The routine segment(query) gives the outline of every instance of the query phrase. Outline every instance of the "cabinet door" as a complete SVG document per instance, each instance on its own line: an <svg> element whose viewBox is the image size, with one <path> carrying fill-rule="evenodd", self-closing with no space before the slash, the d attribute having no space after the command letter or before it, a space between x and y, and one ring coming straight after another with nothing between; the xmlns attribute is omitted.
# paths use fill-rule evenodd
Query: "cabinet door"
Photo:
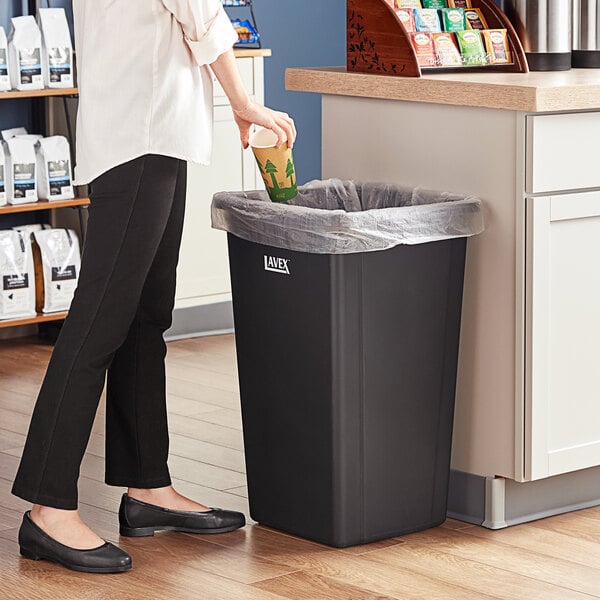
<svg viewBox="0 0 600 600"><path fill-rule="evenodd" d="M526 331L526 436L525 468L527 479L537 479L593 466L600 465L600 269L598 265L600 254L600 191L559 196L528 198L527 203Z"/></svg>
<svg viewBox="0 0 600 600"><path fill-rule="evenodd" d="M215 112L214 143L212 162L210 166L188 164L188 191L185 222L177 276L177 306L181 307L209 302L212 296L229 293L230 289L226 234L211 228L211 203L213 194L226 190L240 190L244 188L244 177L246 160L239 139L239 131L231 116L231 110L227 107L216 107Z"/></svg>

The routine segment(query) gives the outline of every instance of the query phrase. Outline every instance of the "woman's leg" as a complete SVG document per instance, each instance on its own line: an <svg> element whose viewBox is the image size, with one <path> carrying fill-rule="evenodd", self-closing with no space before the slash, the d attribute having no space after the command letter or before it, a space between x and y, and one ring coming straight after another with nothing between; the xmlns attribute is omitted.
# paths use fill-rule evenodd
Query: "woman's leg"
<svg viewBox="0 0 600 600"><path fill-rule="evenodd" d="M158 156L145 156L113 169L94 182L86 242L84 248L79 282L71 308L55 346L35 408L21 462L13 487L13 493L36 504L73 511L77 506L77 483L81 461L87 444L106 373L116 351L124 343L137 311L144 285L165 230L174 200L180 161Z"/></svg>
<svg viewBox="0 0 600 600"><path fill-rule="evenodd" d="M129 497L174 510L205 511L207 507L179 494L172 488L167 463L169 445L167 420L165 363L166 349L163 334L171 325L176 289L176 272L184 220L187 179L187 164L181 163L172 210L160 244L144 285L137 312L124 343L117 351L108 370L106 420L106 484L128 488Z"/></svg>
<svg viewBox="0 0 600 600"><path fill-rule="evenodd" d="M115 486L143 488L160 488L171 484L167 463L169 443L167 422L165 365L166 347L163 334L171 326L176 287L176 272L184 220L187 165L182 162L179 170L172 209L162 238L144 284L137 311L124 343L117 351L108 370L106 418L106 483Z"/></svg>

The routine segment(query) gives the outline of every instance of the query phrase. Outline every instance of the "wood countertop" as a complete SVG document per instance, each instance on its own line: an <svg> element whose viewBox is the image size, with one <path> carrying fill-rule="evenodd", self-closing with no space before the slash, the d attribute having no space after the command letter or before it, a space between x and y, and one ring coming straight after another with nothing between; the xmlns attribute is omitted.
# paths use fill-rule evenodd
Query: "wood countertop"
<svg viewBox="0 0 600 600"><path fill-rule="evenodd" d="M237 58L254 57L268 57L272 55L271 49L267 49L265 48L261 49L243 48L234 48L234 53Z"/></svg>
<svg viewBox="0 0 600 600"><path fill-rule="evenodd" d="M429 75L418 78L383 76L348 72L345 67L322 67L316 68L290 69L286 70L286 89L293 91L315 92L324 94L398 100L532 112L543 112L600 109L600 69L575 69L567 72L497 73L456 73Z"/></svg>

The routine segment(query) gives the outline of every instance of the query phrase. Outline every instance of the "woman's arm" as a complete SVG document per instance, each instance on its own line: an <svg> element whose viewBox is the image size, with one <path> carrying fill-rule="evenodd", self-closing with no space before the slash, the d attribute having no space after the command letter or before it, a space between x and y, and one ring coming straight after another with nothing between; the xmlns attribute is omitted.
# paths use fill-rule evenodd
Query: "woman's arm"
<svg viewBox="0 0 600 600"><path fill-rule="evenodd" d="M235 120L240 130L240 136L244 148L248 148L250 130L253 124L259 125L271 130L278 135L278 147L287 141L289 146L293 146L296 136L296 132L293 119L286 113L275 111L251 100L243 84L237 65L233 48L220 55L210 66L225 92L229 100L233 110Z"/></svg>

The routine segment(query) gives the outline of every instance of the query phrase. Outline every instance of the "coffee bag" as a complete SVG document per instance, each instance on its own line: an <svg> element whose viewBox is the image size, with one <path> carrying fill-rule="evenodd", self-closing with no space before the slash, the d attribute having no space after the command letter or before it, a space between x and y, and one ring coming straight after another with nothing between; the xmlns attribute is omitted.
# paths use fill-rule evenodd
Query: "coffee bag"
<svg viewBox="0 0 600 600"><path fill-rule="evenodd" d="M4 141L0 141L0 206L3 206L7 204L7 183L6 181L8 164Z"/></svg>
<svg viewBox="0 0 600 600"><path fill-rule="evenodd" d="M36 275L36 310L46 313L68 311L77 285L81 262L78 238L74 231L66 229L48 229L33 233L34 243L33 250Z"/></svg>
<svg viewBox="0 0 600 600"><path fill-rule="evenodd" d="M11 89L11 84L9 70L8 47L6 34L4 28L0 26L0 91L7 91Z"/></svg>
<svg viewBox="0 0 600 600"><path fill-rule="evenodd" d="M11 230L2 230L0 234L0 319L14 319L35 316L35 279L31 243L28 234Z"/></svg>
<svg viewBox="0 0 600 600"><path fill-rule="evenodd" d="M42 67L45 86L51 88L69 88L74 86L73 65L73 52L70 32L64 8L40 8L38 12L38 19L43 38L42 61Z"/></svg>
<svg viewBox="0 0 600 600"><path fill-rule="evenodd" d="M17 136L28 135L28 130L23 127L18 127L10 129L0 131L3 140L7 140Z"/></svg>
<svg viewBox="0 0 600 600"><path fill-rule="evenodd" d="M18 136L9 139L5 142L9 153L8 160L9 169L6 178L8 184L7 189L7 201L11 204L20 204L34 202L38 201L37 186L37 176L36 153L35 146L39 140L34 136Z"/></svg>
<svg viewBox="0 0 600 600"><path fill-rule="evenodd" d="M61 135L41 139L37 144L38 186L38 199L51 201L71 199L75 197L72 182L72 176L70 154L70 146L68 140Z"/></svg>
<svg viewBox="0 0 600 600"><path fill-rule="evenodd" d="M44 85L42 71L42 42L41 33L33 16L12 17L12 30L8 44L9 56L9 68L13 90L32 90L43 89Z"/></svg>

